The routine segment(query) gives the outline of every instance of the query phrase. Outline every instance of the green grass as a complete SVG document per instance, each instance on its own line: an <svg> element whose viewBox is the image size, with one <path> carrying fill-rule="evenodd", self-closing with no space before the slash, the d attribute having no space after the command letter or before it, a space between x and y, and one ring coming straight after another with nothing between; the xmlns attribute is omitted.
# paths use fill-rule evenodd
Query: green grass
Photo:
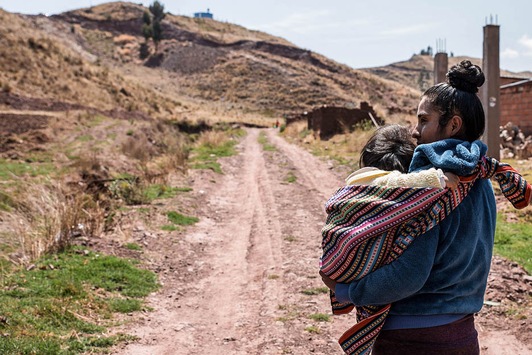
<svg viewBox="0 0 532 355"><path fill-rule="evenodd" d="M277 317L276 320L284 323L298 319L302 317L302 315L297 307L293 305L278 305L278 309L286 313L283 316Z"/></svg>
<svg viewBox="0 0 532 355"><path fill-rule="evenodd" d="M494 247L495 253L518 263L525 268L528 273L532 275L532 214L522 211L516 211L519 218L519 223L510 223L505 221L505 215L501 213L497 215L497 224L495 236L495 245Z"/></svg>
<svg viewBox="0 0 532 355"><path fill-rule="evenodd" d="M88 142L94 140L94 137L92 135L88 134L83 134L85 135L79 135L81 136L77 137L77 140L81 142Z"/></svg>
<svg viewBox="0 0 532 355"><path fill-rule="evenodd" d="M32 270L25 270L8 273L2 270L2 288L0 292L0 315L4 318L0 325L0 354L73 354L98 351L131 337L125 335L107 336L105 326L110 324L113 312L133 312L142 309L142 298L158 289L156 275L149 271L137 268L134 262L112 256L99 255L92 252L85 254L78 249L72 248L66 252L46 257L37 262Z"/></svg>
<svg viewBox="0 0 532 355"><path fill-rule="evenodd" d="M200 220L196 217L191 217L183 215L175 211L171 211L167 212L167 217L169 221L176 225L191 225L196 223Z"/></svg>
<svg viewBox="0 0 532 355"><path fill-rule="evenodd" d="M10 195L7 194L1 191L0 192L0 211L4 211L9 212L11 211L15 204L15 202Z"/></svg>
<svg viewBox="0 0 532 355"><path fill-rule="evenodd" d="M157 199L164 199L171 198L176 196L178 192L188 192L193 189L186 187L171 187L166 185L158 184L153 184L146 187L144 191L146 198L150 201Z"/></svg>
<svg viewBox="0 0 532 355"><path fill-rule="evenodd" d="M236 141L228 140L216 146L209 144L202 145L193 149L194 158L203 161L209 161L213 159L213 158L226 157L234 155L236 151L235 152L234 146L236 145Z"/></svg>
<svg viewBox="0 0 532 355"><path fill-rule="evenodd" d="M13 161L2 159L0 159L0 180L9 180L13 179L13 174L17 177L24 176L31 176L31 177L51 175L56 169L54 165L50 162L38 163L31 163L19 161Z"/></svg>
<svg viewBox="0 0 532 355"><path fill-rule="evenodd" d="M139 311L142 309L142 301L137 299L122 299L116 298L109 301L110 309L114 312L124 313L128 313L132 312Z"/></svg>
<svg viewBox="0 0 532 355"><path fill-rule="evenodd" d="M165 199L175 197L180 192L187 192L193 189L186 187L173 187L161 184L156 184L146 185L144 184L134 177L125 177L120 180L116 180L112 182L109 188L112 193L115 197L123 200L126 205L135 205L148 204L157 199Z"/></svg>
<svg viewBox="0 0 532 355"><path fill-rule="evenodd" d="M329 293L329 288L327 287L319 287L317 288L312 288L306 289L302 291L301 292L306 295L312 295L325 294Z"/></svg>
<svg viewBox="0 0 532 355"><path fill-rule="evenodd" d="M318 327L314 326L308 326L305 328L305 332L306 331L310 333L320 334L318 333L320 333L320 329Z"/></svg>
<svg viewBox="0 0 532 355"><path fill-rule="evenodd" d="M191 167L194 169L209 169L219 174L223 173L220 165L216 160L221 157L226 157L234 155L236 152L234 148L237 142L233 140L228 140L218 145L204 144L192 149L192 159Z"/></svg>
<svg viewBox="0 0 532 355"><path fill-rule="evenodd" d="M297 181L297 178L293 172L289 172L285 178L284 181L286 183L293 183Z"/></svg>
<svg viewBox="0 0 532 355"><path fill-rule="evenodd" d="M309 315L309 318L315 321L322 322L326 322L330 321L330 315L321 313L315 313L317 314L313 314Z"/></svg>
<svg viewBox="0 0 532 355"><path fill-rule="evenodd" d="M93 115L95 116L90 117L91 114L88 114L87 112L86 117L85 126L92 128L96 127L106 120L107 118L104 116L97 114Z"/></svg>
<svg viewBox="0 0 532 355"><path fill-rule="evenodd" d="M191 166L192 169L196 169L211 170L219 174L222 174L223 172L221 168L221 165L217 162L203 162L199 163L193 163Z"/></svg>
<svg viewBox="0 0 532 355"><path fill-rule="evenodd" d="M124 245L126 246L125 247L130 250L141 251L142 249L143 248L139 245L135 243L128 243Z"/></svg>
<svg viewBox="0 0 532 355"><path fill-rule="evenodd" d="M275 146L271 145L268 140L264 132L259 133L258 142L261 144L264 151L276 151L276 150Z"/></svg>
<svg viewBox="0 0 532 355"><path fill-rule="evenodd" d="M161 228L161 230L168 231L174 231L179 230L179 227L174 225L163 225Z"/></svg>

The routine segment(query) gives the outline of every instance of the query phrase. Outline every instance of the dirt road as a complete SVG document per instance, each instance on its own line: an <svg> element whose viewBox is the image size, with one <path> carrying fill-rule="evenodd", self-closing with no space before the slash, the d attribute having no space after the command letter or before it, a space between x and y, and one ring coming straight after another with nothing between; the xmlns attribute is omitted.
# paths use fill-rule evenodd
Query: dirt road
<svg viewBox="0 0 532 355"><path fill-rule="evenodd" d="M146 247L147 258L160 277L163 287L161 291L151 296L148 301L153 310L124 327L128 333L139 337L138 341L116 350L117 354L342 354L336 338L354 321L354 316L333 317L328 321L320 321L324 314L330 314L328 295L318 291L323 285L317 274L320 251L320 230L324 221L323 203L341 183L341 174L331 169L329 165L278 136L275 130L249 129L247 135L238 146L239 154L222 160L223 176L206 170L193 172L194 193L188 204L200 218L200 222L183 233L168 236L157 232L143 233L152 237ZM527 354L531 352L512 335L483 329L481 336L484 345L483 354ZM276 151L264 151L257 140L262 131L274 147Z"/></svg>

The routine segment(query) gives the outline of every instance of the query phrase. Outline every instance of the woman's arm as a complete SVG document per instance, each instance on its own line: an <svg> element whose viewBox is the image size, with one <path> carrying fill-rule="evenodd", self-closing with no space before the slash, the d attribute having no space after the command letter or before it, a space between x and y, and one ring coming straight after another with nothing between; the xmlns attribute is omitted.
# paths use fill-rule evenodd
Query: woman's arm
<svg viewBox="0 0 532 355"><path fill-rule="evenodd" d="M405 298L413 294L423 287L430 274L438 245L438 236L440 228L437 226L421 236L420 236L407 248L401 256L389 264L382 267L367 275L360 280L347 284L336 284L335 291L337 299L342 302L348 301L356 305L380 305L392 303Z"/></svg>

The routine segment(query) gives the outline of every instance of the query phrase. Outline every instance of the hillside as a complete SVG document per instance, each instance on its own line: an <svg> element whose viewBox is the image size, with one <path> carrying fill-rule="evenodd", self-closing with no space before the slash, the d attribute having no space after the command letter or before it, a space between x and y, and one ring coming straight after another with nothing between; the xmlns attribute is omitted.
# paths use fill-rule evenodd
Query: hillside
<svg viewBox="0 0 532 355"><path fill-rule="evenodd" d="M384 117L391 113L411 113L416 104L418 91L365 72L351 69L313 52L296 47L287 41L261 32L248 30L240 26L207 19L196 19L168 14L163 21L163 38L156 53L151 42L146 48L141 32L143 7L135 4L117 2L64 13L47 18L29 18L38 28L52 35L67 32L70 43L80 47L101 63L112 67L126 77L137 80L140 84L183 102L189 102L188 116L194 115L189 111L210 106L222 115L234 116L235 112L247 112L271 117L309 109L322 104L344 105L366 101L375 106L380 114Z"/></svg>
<svg viewBox="0 0 532 355"><path fill-rule="evenodd" d="M434 58L429 55L413 55L410 59L403 61L392 63L385 66L361 69L364 71L381 77L410 87L421 91L426 89L433 84ZM449 68L463 60L468 60L477 65L482 66L482 59L465 56L454 56L448 58ZM516 73L501 69L501 76L532 77L532 72L524 72Z"/></svg>

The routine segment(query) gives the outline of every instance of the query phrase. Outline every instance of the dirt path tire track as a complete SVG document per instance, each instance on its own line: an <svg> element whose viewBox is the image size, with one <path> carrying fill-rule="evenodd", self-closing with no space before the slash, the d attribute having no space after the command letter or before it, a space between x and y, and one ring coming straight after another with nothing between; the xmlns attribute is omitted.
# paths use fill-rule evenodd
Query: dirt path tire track
<svg viewBox="0 0 532 355"><path fill-rule="evenodd" d="M316 290L323 286L317 275L321 236L320 231L325 217L323 206L326 200L342 182L340 176L311 154L279 137L276 130L249 129L247 135L237 147L239 154L221 160L224 175L220 175L207 171L196 171L194 178L194 201L201 221L175 240L160 238L146 251L158 268L164 288L147 300L154 310L137 321L134 327L124 326L125 332L139 336L138 341L116 350L116 354L311 354L341 354L337 339L354 321L354 316L332 317L329 322L320 322L309 318L317 314L330 314L327 294L306 294L302 291ZM507 342L491 342L482 354L526 354L527 349L510 337ZM262 131L276 148L273 152L264 152L257 140ZM292 173L296 178L295 182L287 183L285 178ZM505 347L517 352L498 351ZM491 337L495 334L486 332Z"/></svg>
<svg viewBox="0 0 532 355"><path fill-rule="evenodd" d="M194 191L198 191L200 222L188 230L184 242L174 246L185 250L160 250L167 253L162 262L174 264L163 273L164 287L161 292L151 296L149 300L155 310L147 315L132 332L141 340L115 352L123 354L201 354L206 353L247 354L307 354L313 350L323 353L338 351L334 338L309 332L304 329L317 324L307 317L312 313L326 313L326 294L306 296L301 290L323 287L317 277L317 262L319 255L319 233L323 219L323 205L325 197L331 193L321 182L326 181L332 190L338 185L337 179L324 164L307 153L277 137L272 129L267 136L278 149L274 152L264 153L258 141L260 130L252 128L238 147L239 154L221 161L225 175L196 178ZM298 178L295 183L287 184L284 180L290 171ZM329 333L332 323L327 321L321 330ZM178 268L185 269L187 276L170 271ZM186 261L179 257L180 252L195 260ZM171 288L179 290L175 298ZM162 243L158 249L170 248ZM301 206L299 201L304 201L306 206Z"/></svg>

